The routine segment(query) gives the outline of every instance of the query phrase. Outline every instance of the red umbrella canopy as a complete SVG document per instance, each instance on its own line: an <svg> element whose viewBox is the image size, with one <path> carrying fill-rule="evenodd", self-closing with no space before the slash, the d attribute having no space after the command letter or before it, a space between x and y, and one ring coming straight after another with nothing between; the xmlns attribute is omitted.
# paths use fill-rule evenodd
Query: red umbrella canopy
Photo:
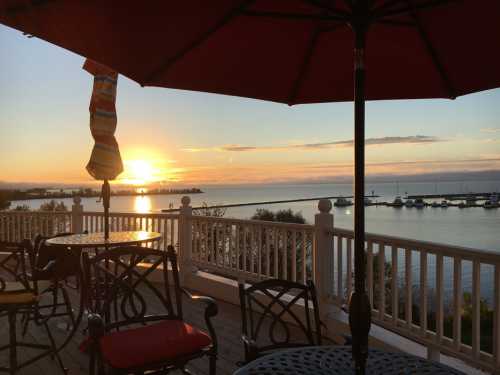
<svg viewBox="0 0 500 375"><path fill-rule="evenodd" d="M5 0L0 2L0 22L46 40L104 64L145 86L158 86L249 97L291 104L353 100L353 34L350 28L350 1L294 0L262 0L248 1L222 0L148 1L147 6L139 6L137 1L45 1ZM500 87L500 0L374 0L371 5L372 22L367 35L365 55L367 74L365 99L453 98L462 94Z"/></svg>

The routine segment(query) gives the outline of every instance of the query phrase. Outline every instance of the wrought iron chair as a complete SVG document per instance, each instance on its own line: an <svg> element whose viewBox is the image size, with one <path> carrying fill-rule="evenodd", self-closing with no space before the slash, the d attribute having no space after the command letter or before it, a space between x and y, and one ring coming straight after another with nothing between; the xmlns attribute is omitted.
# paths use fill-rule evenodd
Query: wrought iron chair
<svg viewBox="0 0 500 375"><path fill-rule="evenodd" d="M9 262L2 262L2 269L4 272L0 272L0 317L7 316L9 328L9 344L0 347L0 351L5 350L9 350L9 367L0 367L0 372L8 372L11 374L15 374L22 368L44 357L49 355L57 358L60 367L66 374L66 370L56 349L56 345L46 319L36 319L37 324L43 326L47 334L49 344L41 344L37 343L21 342L17 340L17 318L18 314L26 315L32 313L35 309L40 298L37 282L28 282L26 272L26 264L27 252L31 250L31 244L29 240L25 240L21 244L0 242L0 252L7 254L6 258ZM41 350L42 352L29 359L23 358L22 362L19 361L17 350L18 347L22 347ZM12 267L16 272L5 272L5 270L11 268L6 265L12 262L16 264ZM7 273L14 281L6 281L7 277L3 278L2 275Z"/></svg>
<svg viewBox="0 0 500 375"><path fill-rule="evenodd" d="M30 312L25 315L23 333L27 330L29 322L34 320L49 319L66 316L69 318L68 327L75 324L75 318L70 297L66 288L68 284L67 279L72 276L76 276L79 272L80 264L80 258L78 254L67 252L60 248L52 248L46 245L45 241L50 238L68 235L71 233L63 233L50 237L45 237L38 234L35 238L32 245L27 249L30 266L27 272L27 280L31 283L37 283L39 290L39 294L44 296L43 300L40 300Z"/></svg>
<svg viewBox="0 0 500 375"><path fill-rule="evenodd" d="M280 349L312 345L321 345L322 341L321 330L321 325L315 287L312 281L308 281L306 285L290 281L275 279L271 279L256 283L246 289L244 283L239 283L239 291L242 320L242 338L245 356L245 364L261 356ZM295 340L292 336L288 321L297 326ZM304 313L304 319L300 318L297 314L302 309ZM268 335L264 336L265 327L268 327ZM284 335L281 339L279 334ZM299 300L303 304L298 304ZM281 332L277 331L281 328Z"/></svg>
<svg viewBox="0 0 500 375"><path fill-rule="evenodd" d="M88 318L90 362L90 374L94 374L96 370L101 374L143 373L150 370L156 373L165 373L174 369L179 369L188 374L185 366L192 359L208 356L210 374L216 374L217 341L211 321L218 311L215 301L208 297L194 296L180 287L176 253L171 245L166 252L138 246L110 248L92 257L83 253L83 291L87 291L85 298L89 313ZM182 295L205 304L205 318L208 334L184 322L183 317ZM148 263L143 263L146 258Z"/></svg>

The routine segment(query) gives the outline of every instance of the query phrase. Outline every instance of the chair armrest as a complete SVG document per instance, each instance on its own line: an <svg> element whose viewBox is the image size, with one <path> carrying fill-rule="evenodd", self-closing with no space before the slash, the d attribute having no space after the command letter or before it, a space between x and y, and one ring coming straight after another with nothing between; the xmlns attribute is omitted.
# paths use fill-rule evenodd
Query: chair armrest
<svg viewBox="0 0 500 375"><path fill-rule="evenodd" d="M102 318L99 314L93 313L91 313L87 315L88 326L88 330L90 338L93 341L97 340L104 335L105 331L105 327L104 322Z"/></svg>
<svg viewBox="0 0 500 375"><path fill-rule="evenodd" d="M204 303L206 305L205 312L205 316L210 318L216 316L218 313L218 306L216 302L213 298L206 296L194 295L189 292L185 289L181 288L182 291L191 301Z"/></svg>
<svg viewBox="0 0 500 375"><path fill-rule="evenodd" d="M241 338L244 344L245 354L245 360L244 364L248 363L258 358L258 352L259 354L258 347L256 341L250 338L246 335L242 333Z"/></svg>
<svg viewBox="0 0 500 375"><path fill-rule="evenodd" d="M193 295L189 292L182 287L181 290L191 301L205 303L205 311L204 315L205 321L212 341L212 345L215 351L217 347L217 337L211 321L211 319L218 314L218 307L216 302L213 298L206 296Z"/></svg>

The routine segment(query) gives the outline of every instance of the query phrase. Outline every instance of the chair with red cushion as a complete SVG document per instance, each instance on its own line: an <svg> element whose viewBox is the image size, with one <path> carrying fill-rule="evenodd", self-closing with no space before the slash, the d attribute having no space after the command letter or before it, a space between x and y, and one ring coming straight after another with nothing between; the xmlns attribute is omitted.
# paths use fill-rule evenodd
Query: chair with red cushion
<svg viewBox="0 0 500 375"><path fill-rule="evenodd" d="M86 294L85 298L88 311L88 324L90 339L90 374L94 374L97 369L102 374L143 373L149 371L164 373L174 369L185 371L186 364L192 359L208 356L210 374L215 374L216 367L217 345L215 332L210 319L217 314L217 306L214 300L208 297L194 296L180 287L176 254L171 245L166 252L138 246L127 246L108 249L91 258L87 253L83 254L83 290ZM205 320L208 333L188 324L183 320L182 295L205 304Z"/></svg>

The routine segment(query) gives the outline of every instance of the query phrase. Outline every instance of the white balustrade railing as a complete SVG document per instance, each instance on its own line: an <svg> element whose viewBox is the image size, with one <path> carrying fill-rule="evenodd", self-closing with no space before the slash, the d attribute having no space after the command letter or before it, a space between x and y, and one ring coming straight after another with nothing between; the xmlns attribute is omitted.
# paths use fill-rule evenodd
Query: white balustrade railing
<svg viewBox="0 0 500 375"><path fill-rule="evenodd" d="M34 211L0 211L0 241L20 242L24 239L32 239L38 234L45 236L50 236L59 233L71 231L71 221L72 217L70 212Z"/></svg>
<svg viewBox="0 0 500 375"><path fill-rule="evenodd" d="M372 307L372 319L374 323L425 345L432 350L456 356L476 366L489 370L500 369L500 253L373 234L366 234L367 290ZM333 299L336 304L344 305L353 288L354 238L353 231L335 228L333 232L334 250L334 292Z"/></svg>
<svg viewBox="0 0 500 375"><path fill-rule="evenodd" d="M313 267L314 225L281 223L252 220L245 220L198 216L192 216L192 250L191 262L199 268L209 270L223 275L246 280L258 280L268 278L278 278L304 282L312 277Z"/></svg>
<svg viewBox="0 0 500 375"><path fill-rule="evenodd" d="M175 214L147 213L123 213L111 212L109 215L109 223L110 231L136 231L140 230L147 231L153 231L161 233L162 237L161 241L153 243L153 247L165 250L169 244L178 248L179 238L179 215ZM100 232L104 232L104 216L103 212L82 212L82 231L86 231L89 233Z"/></svg>

